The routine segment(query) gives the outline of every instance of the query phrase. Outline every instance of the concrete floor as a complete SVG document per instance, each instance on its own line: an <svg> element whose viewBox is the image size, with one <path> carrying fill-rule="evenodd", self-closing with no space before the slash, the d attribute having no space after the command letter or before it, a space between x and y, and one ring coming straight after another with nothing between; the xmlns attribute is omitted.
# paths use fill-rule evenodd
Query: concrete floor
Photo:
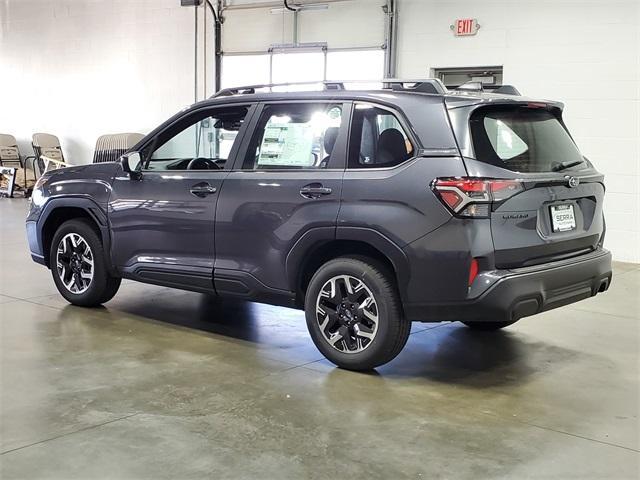
<svg viewBox="0 0 640 480"><path fill-rule="evenodd" d="M638 478L640 474L639 409L639 322L640 265L616 264L611 291L594 299L527 319L501 333L476 334L457 324L415 324L407 346L397 359L370 375L338 370L321 357L308 337L302 312L257 304L217 301L202 295L124 281L119 294L103 308L90 310L69 306L57 293L47 270L29 261L23 230L26 201L0 199L0 342L1 354L0 478L15 478L181 478L366 478L370 479L423 478Z"/></svg>

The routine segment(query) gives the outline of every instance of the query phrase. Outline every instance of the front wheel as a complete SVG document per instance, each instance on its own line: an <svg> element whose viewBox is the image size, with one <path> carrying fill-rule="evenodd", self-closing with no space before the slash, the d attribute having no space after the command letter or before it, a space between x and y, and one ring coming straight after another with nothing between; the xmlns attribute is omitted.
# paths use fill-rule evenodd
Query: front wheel
<svg viewBox="0 0 640 480"><path fill-rule="evenodd" d="M410 330L411 322L404 317L392 276L384 267L366 259L343 257L328 261L315 273L310 282L305 297L305 310L308 329L315 344L324 356L339 367L351 370L363 371L370 370L390 361L397 356L406 343Z"/></svg>
<svg viewBox="0 0 640 480"><path fill-rule="evenodd" d="M101 240L90 224L85 219L75 219L63 223L56 232L51 245L49 263L54 281L59 292L66 300L75 305L89 307L99 305L111 299L116 293L120 285L121 279L110 275L107 268L106 258Z"/></svg>
<svg viewBox="0 0 640 480"><path fill-rule="evenodd" d="M465 325L473 330L482 331L496 331L516 323L517 319L512 321L479 321L461 322Z"/></svg>

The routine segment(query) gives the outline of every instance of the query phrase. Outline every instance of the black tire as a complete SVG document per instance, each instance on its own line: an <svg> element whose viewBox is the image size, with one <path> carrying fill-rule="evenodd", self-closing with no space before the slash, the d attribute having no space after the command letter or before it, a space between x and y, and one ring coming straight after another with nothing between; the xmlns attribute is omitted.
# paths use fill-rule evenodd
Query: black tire
<svg viewBox="0 0 640 480"><path fill-rule="evenodd" d="M85 307L94 307L106 302L112 298L117 292L121 282L121 278L111 276L108 271L106 257L101 239L87 219L73 219L62 224L55 233L51 245L49 255L49 263L54 281L61 295L72 304ZM82 238L90 248L93 261L93 276L83 292L75 293L65 286L57 267L57 254L60 243L68 234L75 234Z"/></svg>
<svg viewBox="0 0 640 480"><path fill-rule="evenodd" d="M386 270L384 266L368 258L341 257L329 261L319 268L313 276L308 286L305 297L305 311L307 324L312 340L323 355L334 364L347 370L364 371L373 369L390 361L398 355L406 343L410 332L411 322L404 317L392 274ZM315 312L321 290L333 279L340 276L347 276L363 283L367 290L364 295L373 294L377 319L373 339L354 338L356 342L368 342L362 350L348 353L331 345L321 328L319 318ZM359 326L368 321L358 308L358 300L353 300L352 307L356 313L352 318ZM339 326L337 313L332 319L332 324ZM350 345L360 348L352 343L352 338L349 334ZM343 343L343 347L347 350L347 345Z"/></svg>
<svg viewBox="0 0 640 480"><path fill-rule="evenodd" d="M473 330L482 331L496 331L511 325L517 322L517 319L512 321L492 321L462 322L469 328Z"/></svg>

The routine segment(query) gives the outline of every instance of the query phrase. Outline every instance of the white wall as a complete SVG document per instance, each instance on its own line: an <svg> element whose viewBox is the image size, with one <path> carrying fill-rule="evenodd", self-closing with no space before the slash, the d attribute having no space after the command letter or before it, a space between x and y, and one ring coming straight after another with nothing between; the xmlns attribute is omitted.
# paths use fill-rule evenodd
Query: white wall
<svg viewBox="0 0 640 480"><path fill-rule="evenodd" d="M194 10L180 6L179 0L0 0L0 132L13 134L19 141L23 154L31 151L30 144L32 133L40 131L55 134L60 138L66 158L74 164L91 162L96 139L100 134L130 131L145 133L194 100Z"/></svg>
<svg viewBox="0 0 640 480"><path fill-rule="evenodd" d="M640 0L399 0L399 76L426 77L433 67L485 65L504 65L504 81L515 84L526 95L560 100L566 103L565 118L581 149L607 176L607 244L617 260L640 261ZM25 147L34 131L45 131L60 135L67 156L74 164L90 161L96 136L113 131L147 131L193 100L193 9L180 7L179 0L0 0L0 132L14 133ZM356 0L330 3L328 10L300 13L300 42L327 41L330 48L379 44L383 39L384 17L380 9L384 0ZM227 12L223 31L223 50L266 50L271 43L291 42L290 14L277 15L263 9ZM482 26L476 37L456 38L448 28L455 18L476 17ZM209 31L207 71L212 72L212 37ZM212 73L206 91L211 94ZM237 5L249 0L233 0Z"/></svg>
<svg viewBox="0 0 640 480"><path fill-rule="evenodd" d="M483 65L504 65L504 83L513 84L525 95L561 100L565 103L565 120L581 150L606 176L607 245L617 259L640 263L640 0L519 0L399 0L399 75L412 78L428 76L431 68ZM481 28L475 37L455 37L448 27L457 18L477 18Z"/></svg>

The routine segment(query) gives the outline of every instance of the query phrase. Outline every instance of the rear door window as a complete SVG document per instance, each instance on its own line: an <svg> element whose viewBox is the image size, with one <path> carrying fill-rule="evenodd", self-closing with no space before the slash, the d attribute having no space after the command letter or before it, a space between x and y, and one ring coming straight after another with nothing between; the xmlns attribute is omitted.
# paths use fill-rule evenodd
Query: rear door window
<svg viewBox="0 0 640 480"><path fill-rule="evenodd" d="M557 116L551 111L540 108L518 107L492 107L479 109L471 115L470 125L476 159L500 167L519 172L549 172L563 164L580 162L584 159L565 127Z"/></svg>
<svg viewBox="0 0 640 480"><path fill-rule="evenodd" d="M342 104L316 104L297 103L293 104L278 104L265 106L255 132L242 169L256 170L283 169L323 169L332 168L338 155L334 155L334 147L343 122Z"/></svg>

